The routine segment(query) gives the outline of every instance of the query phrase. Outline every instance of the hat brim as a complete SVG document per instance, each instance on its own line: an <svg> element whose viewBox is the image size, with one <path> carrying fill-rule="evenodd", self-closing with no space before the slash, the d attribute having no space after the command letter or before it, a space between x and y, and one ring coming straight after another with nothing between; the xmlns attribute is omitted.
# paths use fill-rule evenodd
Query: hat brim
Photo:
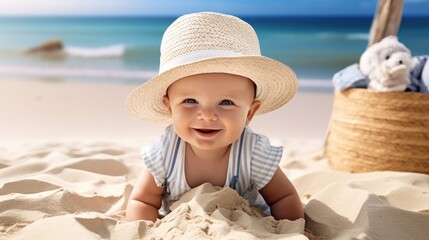
<svg viewBox="0 0 429 240"><path fill-rule="evenodd" d="M298 82L295 73L286 65L275 60L262 56L241 56L239 57L226 57L214 58L182 65L164 72L149 80L138 87L129 95L126 101L126 108L129 115L142 120L157 123L162 123L166 124L171 123L171 115L162 100L169 86L176 81L182 78L189 76L206 73L225 73L243 76L248 78L255 82L257 89L257 93L256 100L260 101L261 105L256 114L266 113L274 110L284 105L296 94L298 87Z"/></svg>

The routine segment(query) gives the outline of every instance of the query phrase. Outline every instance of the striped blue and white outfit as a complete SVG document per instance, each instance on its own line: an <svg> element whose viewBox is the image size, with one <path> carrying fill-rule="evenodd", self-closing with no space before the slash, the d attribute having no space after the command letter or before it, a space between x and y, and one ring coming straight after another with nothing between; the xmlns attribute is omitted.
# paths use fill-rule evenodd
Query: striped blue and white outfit
<svg viewBox="0 0 429 240"><path fill-rule="evenodd" d="M258 207L268 215L270 214L270 209L261 196L258 191L266 185L271 179L277 168L282 156L283 148L270 145L268 138L262 135L254 133L249 127L245 127L239 139L232 144L229 157L228 170L225 186L234 189L253 206ZM191 189L186 182L185 171L185 142L176 134L172 124L166 128L165 133L151 146L142 149L142 157L146 166L152 174L158 186L166 189L163 201L163 210L167 212L171 203L178 200L185 193Z"/></svg>

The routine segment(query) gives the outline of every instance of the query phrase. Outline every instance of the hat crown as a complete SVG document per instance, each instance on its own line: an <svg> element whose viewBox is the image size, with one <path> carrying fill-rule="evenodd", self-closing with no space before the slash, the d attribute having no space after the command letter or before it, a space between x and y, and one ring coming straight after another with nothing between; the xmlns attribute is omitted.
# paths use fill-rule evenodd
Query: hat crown
<svg viewBox="0 0 429 240"><path fill-rule="evenodd" d="M180 17L168 27L163 36L161 44L160 73L177 66L195 61L199 61L214 57L243 56L261 56L257 34L249 24L238 18L233 16L209 12L203 12L184 15Z"/></svg>

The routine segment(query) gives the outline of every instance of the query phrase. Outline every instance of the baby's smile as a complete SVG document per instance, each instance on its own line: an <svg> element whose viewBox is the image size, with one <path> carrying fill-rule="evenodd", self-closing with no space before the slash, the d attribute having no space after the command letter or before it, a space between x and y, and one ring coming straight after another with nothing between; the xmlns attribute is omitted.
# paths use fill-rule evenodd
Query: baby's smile
<svg viewBox="0 0 429 240"><path fill-rule="evenodd" d="M200 136L209 137L213 136L220 132L222 130L218 129L209 129L201 128L203 129L195 128L194 129Z"/></svg>

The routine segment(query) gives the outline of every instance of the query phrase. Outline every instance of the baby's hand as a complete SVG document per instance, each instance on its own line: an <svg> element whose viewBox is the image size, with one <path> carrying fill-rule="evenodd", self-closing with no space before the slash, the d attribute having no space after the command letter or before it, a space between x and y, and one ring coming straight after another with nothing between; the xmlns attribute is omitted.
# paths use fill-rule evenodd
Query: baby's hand
<svg viewBox="0 0 429 240"><path fill-rule="evenodd" d="M318 240L318 238L312 234L308 232L305 231L304 234L309 240Z"/></svg>

